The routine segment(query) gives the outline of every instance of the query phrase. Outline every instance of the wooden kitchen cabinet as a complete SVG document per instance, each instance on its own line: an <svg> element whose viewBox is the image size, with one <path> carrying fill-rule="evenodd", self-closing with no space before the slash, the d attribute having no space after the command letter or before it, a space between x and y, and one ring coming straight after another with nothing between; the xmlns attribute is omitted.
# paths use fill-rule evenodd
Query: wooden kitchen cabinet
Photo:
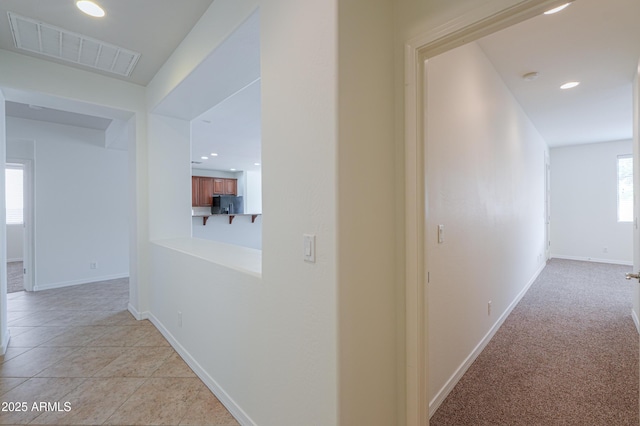
<svg viewBox="0 0 640 426"><path fill-rule="evenodd" d="M235 179L225 179L224 187L225 195L237 195L237 180Z"/></svg>
<svg viewBox="0 0 640 426"><path fill-rule="evenodd" d="M226 179L220 178L213 178L212 183L213 181L213 193L217 195L225 195L225 183Z"/></svg>
<svg viewBox="0 0 640 426"><path fill-rule="evenodd" d="M199 204L199 177L195 176L192 176L192 206L198 206Z"/></svg>
<svg viewBox="0 0 640 426"><path fill-rule="evenodd" d="M213 195L237 195L237 179L225 178L213 178Z"/></svg>
<svg viewBox="0 0 640 426"><path fill-rule="evenodd" d="M237 179L225 178L218 178L198 176L192 176L192 206L197 207L210 207L212 203L212 195L237 195Z"/></svg>
<svg viewBox="0 0 640 426"><path fill-rule="evenodd" d="M214 194L214 183L212 179L203 177L200 177L199 182L199 206L211 207L212 203L212 197Z"/></svg>

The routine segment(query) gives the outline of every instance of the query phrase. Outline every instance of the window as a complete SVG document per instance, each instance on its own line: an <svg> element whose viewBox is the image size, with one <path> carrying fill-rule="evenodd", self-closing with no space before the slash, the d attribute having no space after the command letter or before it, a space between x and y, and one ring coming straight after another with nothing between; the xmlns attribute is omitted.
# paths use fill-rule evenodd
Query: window
<svg viewBox="0 0 640 426"><path fill-rule="evenodd" d="M618 156L617 172L618 171L617 181L618 183L618 200L617 209L619 222L632 222L634 214L633 209L633 160L631 155Z"/></svg>
<svg viewBox="0 0 640 426"><path fill-rule="evenodd" d="M12 165L8 164L5 171L6 183L6 224L23 224L23 169L21 165Z"/></svg>

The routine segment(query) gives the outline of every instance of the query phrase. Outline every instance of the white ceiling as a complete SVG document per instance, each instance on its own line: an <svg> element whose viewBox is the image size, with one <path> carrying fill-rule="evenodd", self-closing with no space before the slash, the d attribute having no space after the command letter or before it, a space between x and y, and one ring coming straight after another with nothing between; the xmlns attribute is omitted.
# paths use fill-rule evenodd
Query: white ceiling
<svg viewBox="0 0 640 426"><path fill-rule="evenodd" d="M146 86L152 78L210 5L213 0L190 0L186 1L166 0L97 0L106 12L105 18L97 19L86 16L75 7L75 0L0 0L0 31L0 48L78 68ZM258 170L261 156L259 16L254 14L180 84L154 112L192 121L192 156L195 168L225 170ZM130 78L108 73L16 49L9 26L7 11L141 53L140 58ZM104 114L97 120L78 114L84 107L63 111L54 109L51 100L43 101L22 95L25 100L10 103L6 115L93 128L104 126ZM27 104L46 107L40 110L30 109ZM220 154L214 158L210 154L214 152ZM209 156L208 161L200 158L205 155Z"/></svg>
<svg viewBox="0 0 640 426"><path fill-rule="evenodd" d="M261 144L260 48L259 25L259 12L256 11L228 36L224 42L195 68L154 110L156 114L172 116L191 121L191 156L194 168L209 169L228 171L260 171ZM210 153L218 153L215 157Z"/></svg>
<svg viewBox="0 0 640 426"><path fill-rule="evenodd" d="M141 57L129 78L81 66L75 67L146 86L156 73L210 5L213 0L95 0L107 12L104 18L94 18L84 14L75 5L75 0L0 0L0 48L35 57L44 58L39 55L16 49L11 32L7 15L9 11L17 14L140 53ZM49 58L48 60L69 65L69 63L57 61Z"/></svg>
<svg viewBox="0 0 640 426"><path fill-rule="evenodd" d="M200 168L231 171L231 169L247 171L260 170L261 164L261 118L260 92L261 86L259 78L233 95L227 98L197 118L192 121L192 163L194 168ZM213 157L212 153L219 154Z"/></svg>
<svg viewBox="0 0 640 426"><path fill-rule="evenodd" d="M557 14L539 16L484 38L478 42L509 88L548 144L554 146L632 139L632 83L640 55L640 2L636 0L578 0ZM572 80L581 81L580 86L569 90L560 90L559 85ZM539 77L533 81L525 81L522 77L526 72L539 72Z"/></svg>
<svg viewBox="0 0 640 426"><path fill-rule="evenodd" d="M16 102L6 101L6 115L12 117L28 119L73 126L105 131L114 120L105 118L73 112L56 109L48 108Z"/></svg>
<svg viewBox="0 0 640 426"><path fill-rule="evenodd" d="M632 80L640 53L640 26L635 22L640 15L640 3L636 0L578 0L557 15L537 17L482 39L479 43L505 82L550 146L627 139L632 138ZM223 71L227 76L240 76L232 81L218 84L196 105L180 104L180 90L174 91L173 111L183 108L192 122L192 159L203 163L194 167L224 170L234 168L241 170L260 169L253 163L260 162L260 100L258 19L246 22L236 45L233 36L198 69L191 74L211 76ZM213 0L176 1L172 0L99 0L107 12L107 20L92 19L77 11L72 0L0 0L0 20L6 20L0 27L0 48L15 51L6 16L7 10L141 53L141 57L130 78L113 76L145 86ZM559 85L570 80L580 80L582 84L575 89L564 91L558 89ZM524 81L521 75L534 70L541 75L534 81ZM199 158L213 152L221 155L205 161ZM211 74L210 64L215 64L216 73Z"/></svg>

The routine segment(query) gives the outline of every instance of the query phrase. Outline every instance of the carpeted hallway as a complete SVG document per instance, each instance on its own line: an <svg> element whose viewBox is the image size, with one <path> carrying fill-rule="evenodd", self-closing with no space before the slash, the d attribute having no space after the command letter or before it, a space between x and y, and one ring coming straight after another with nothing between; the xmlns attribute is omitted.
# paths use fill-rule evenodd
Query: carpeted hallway
<svg viewBox="0 0 640 426"><path fill-rule="evenodd" d="M626 281L623 276L632 269L626 266L553 259L548 265L484 350L429 421L431 426L450 425L527 425L639 425L638 335L631 315L633 286L639 285L637 281Z"/></svg>

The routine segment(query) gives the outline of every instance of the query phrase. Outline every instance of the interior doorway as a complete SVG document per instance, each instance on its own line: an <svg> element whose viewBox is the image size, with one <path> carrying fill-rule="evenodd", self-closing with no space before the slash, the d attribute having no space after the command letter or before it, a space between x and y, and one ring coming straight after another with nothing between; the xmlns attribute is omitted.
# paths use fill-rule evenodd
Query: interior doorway
<svg viewBox="0 0 640 426"><path fill-rule="evenodd" d="M550 246L551 246L550 236L551 232L551 167L549 154L545 152L544 161L544 166L545 184L544 188L545 194L545 210L544 214L545 226L545 261L550 260L551 256Z"/></svg>
<svg viewBox="0 0 640 426"><path fill-rule="evenodd" d="M20 291L33 291L33 272L34 266L33 251L33 204L32 200L33 190L32 161L27 159L8 158L5 169L6 183L6 198L7 220L5 225L7 240L7 293L12 293Z"/></svg>
<svg viewBox="0 0 640 426"><path fill-rule="evenodd" d="M12 293L20 291L24 291L23 274L24 246L24 194L23 190L24 174L24 170L22 164L12 163L7 163L5 168L6 220L7 252L7 293Z"/></svg>
<svg viewBox="0 0 640 426"><path fill-rule="evenodd" d="M406 123L407 204L407 313L407 343L408 361L407 378L408 414L409 424L428 424L428 392L429 374L425 366L429 364L428 313L429 300L428 287L432 285L434 276L427 267L434 254L428 247L427 241L446 240L452 238L451 228L445 226L441 236L440 227L429 226L426 220L430 217L428 208L433 205L427 195L425 179L427 171L425 147L422 146L428 128L423 119L427 108L425 100L428 91L424 80L427 60L466 43L528 19L559 3L555 2L542 2L537 5L525 5L504 10L491 10L483 16L491 16L485 20L478 19L479 14L470 14L462 18L447 30L441 30L440 34L430 33L415 41L407 48ZM541 166L542 158L538 157L537 166L541 180L540 189L544 194L539 198L543 205L540 209L539 219L542 223L541 238L545 242L540 257L548 258L549 210L548 186L549 182L548 158L544 159L544 170ZM491 315L491 301L483 300L485 315ZM476 252L482 254L483 247L479 246ZM469 154L461 150L462 155ZM460 125L466 123L461 119ZM455 198L449 193L449 198Z"/></svg>

